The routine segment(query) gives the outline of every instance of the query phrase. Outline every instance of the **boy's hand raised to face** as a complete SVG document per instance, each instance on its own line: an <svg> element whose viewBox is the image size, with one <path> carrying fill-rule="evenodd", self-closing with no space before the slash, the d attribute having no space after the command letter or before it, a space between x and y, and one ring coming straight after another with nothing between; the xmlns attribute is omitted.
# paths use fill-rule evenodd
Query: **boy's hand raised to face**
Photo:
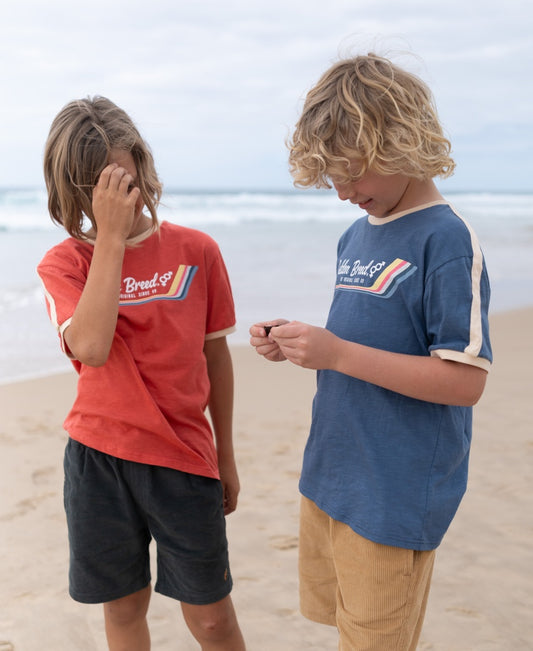
<svg viewBox="0 0 533 651"><path fill-rule="evenodd" d="M136 206L141 193L138 187L132 186L134 179L124 168L112 163L103 170L93 191L92 203L94 218L97 225L98 234L114 235L124 240L130 235L136 214Z"/></svg>

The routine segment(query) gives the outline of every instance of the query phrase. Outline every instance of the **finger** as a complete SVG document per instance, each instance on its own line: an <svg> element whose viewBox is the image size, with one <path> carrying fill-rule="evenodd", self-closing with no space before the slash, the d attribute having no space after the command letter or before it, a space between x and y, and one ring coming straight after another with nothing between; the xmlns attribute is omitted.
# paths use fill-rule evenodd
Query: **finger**
<svg viewBox="0 0 533 651"><path fill-rule="evenodd" d="M272 324L270 325L264 325L263 327L265 334L265 336L268 336L274 327L275 328L279 327L279 325L277 324Z"/></svg>
<svg viewBox="0 0 533 651"><path fill-rule="evenodd" d="M224 511L226 516L227 515L228 515L236 510L237 506L236 501L228 501L225 505Z"/></svg>
<svg viewBox="0 0 533 651"><path fill-rule="evenodd" d="M256 350L259 354L264 355L269 353L278 349L278 344L274 343L267 338L262 338L258 340L258 343L252 343Z"/></svg>
<svg viewBox="0 0 533 651"><path fill-rule="evenodd" d="M277 326L270 331L270 338L275 341L295 339L301 336L303 331L303 327L301 323L293 321L288 323Z"/></svg>
<svg viewBox="0 0 533 651"><path fill-rule="evenodd" d="M115 162L106 166L101 172L97 181L97 186L98 186L104 189L108 187L112 172L119 166Z"/></svg>
<svg viewBox="0 0 533 651"><path fill-rule="evenodd" d="M274 362L281 362L286 360L287 359L285 355L278 349L276 350L263 356L266 360Z"/></svg>
<svg viewBox="0 0 533 651"><path fill-rule="evenodd" d="M234 496L230 490L226 490L224 494L224 510L225 516L235 511L236 507L237 500L236 496Z"/></svg>
<svg viewBox="0 0 533 651"><path fill-rule="evenodd" d="M263 336L267 336L271 329L275 327L279 327L280 325L290 323L285 319L272 319L270 320L256 323L251 326L249 330L249 334L256 337Z"/></svg>
<svg viewBox="0 0 533 651"><path fill-rule="evenodd" d="M267 336L261 333L261 332L256 336L252 336L250 339L250 343L252 346L256 346L263 345L268 342L271 343Z"/></svg>
<svg viewBox="0 0 533 651"><path fill-rule="evenodd" d="M250 327L249 332L252 336L257 337L266 337L268 333L268 329L272 327L272 325L268 325L267 322L263 322L254 324Z"/></svg>
<svg viewBox="0 0 533 651"><path fill-rule="evenodd" d="M270 330L269 338L273 341L278 342L284 341L296 338L298 335L294 330L283 328L284 329L278 328Z"/></svg>
<svg viewBox="0 0 533 651"><path fill-rule="evenodd" d="M121 177L120 181L119 186L121 190L124 189L128 194L130 190L134 188L133 183L134 180L132 176L127 172Z"/></svg>
<svg viewBox="0 0 533 651"><path fill-rule="evenodd" d="M109 185L110 189L115 189L120 191L126 193L129 187L133 180L133 177L125 169L121 167L117 167L111 174Z"/></svg>
<svg viewBox="0 0 533 651"><path fill-rule="evenodd" d="M133 198L136 201L139 197L141 195L141 191L139 187L138 186L134 186L129 189L129 196Z"/></svg>

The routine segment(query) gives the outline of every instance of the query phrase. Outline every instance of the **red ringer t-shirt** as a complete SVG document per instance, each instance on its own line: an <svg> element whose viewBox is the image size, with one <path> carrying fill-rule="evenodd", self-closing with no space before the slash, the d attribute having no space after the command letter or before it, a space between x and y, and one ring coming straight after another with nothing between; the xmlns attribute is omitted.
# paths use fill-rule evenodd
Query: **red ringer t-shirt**
<svg viewBox="0 0 533 651"><path fill-rule="evenodd" d="M109 358L102 367L90 367L72 359L79 376L77 397L64 425L70 437L85 445L116 457L147 464L169 467L194 474L218 478L217 457L211 428L205 414L210 388L203 348L206 339L224 336L235 330L235 310L228 275L218 247L213 239L199 231L163 222L157 231L150 230L135 240L135 245L126 249L123 265L118 322ZM92 243L69 238L50 250L38 266L38 272L43 282L49 315L60 336L62 348L69 355L63 337L84 287L92 258Z"/></svg>

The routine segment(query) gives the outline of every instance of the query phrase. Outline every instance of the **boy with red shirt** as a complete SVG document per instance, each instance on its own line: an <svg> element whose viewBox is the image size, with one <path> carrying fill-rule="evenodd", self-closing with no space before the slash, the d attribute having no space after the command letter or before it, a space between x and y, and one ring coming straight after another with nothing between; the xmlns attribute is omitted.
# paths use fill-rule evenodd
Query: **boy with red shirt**
<svg viewBox="0 0 533 651"><path fill-rule="evenodd" d="M241 650L245 648L229 594L232 589L224 517L236 508L239 485L232 444L233 371L226 335L234 330L235 314L228 276L216 243L204 233L157 221L156 207L162 190L150 151L127 114L105 98L99 97L69 103L54 119L46 146L44 164L50 216L72 236L48 252L37 268L44 285L49 315L58 332L63 350L70 356L79 375L78 395L64 425L70 435L65 452L65 496L70 548L70 593L74 599L87 603L103 602L108 648L146 651L151 647L146 617L151 591L148 547L152 536L157 543L158 565L157 591L179 600L188 626L203 649ZM204 412L209 409L217 446Z"/></svg>

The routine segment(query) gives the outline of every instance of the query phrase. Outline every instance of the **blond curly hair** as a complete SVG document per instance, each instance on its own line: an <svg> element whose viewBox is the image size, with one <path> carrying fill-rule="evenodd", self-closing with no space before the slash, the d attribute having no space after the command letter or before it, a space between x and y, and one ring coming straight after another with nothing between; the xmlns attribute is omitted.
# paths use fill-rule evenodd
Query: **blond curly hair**
<svg viewBox="0 0 533 651"><path fill-rule="evenodd" d="M368 169L383 175L400 174L421 180L451 176L456 165L450 155L451 145L443 133L432 94L427 85L415 75L400 68L385 58L370 53L339 61L328 69L307 95L301 116L289 141L289 168L297 187L331 187L331 178L343 184L360 178ZM358 174L353 173L354 162Z"/></svg>
<svg viewBox="0 0 533 651"><path fill-rule="evenodd" d="M105 97L96 96L69 102L58 114L52 123L45 147L43 164L45 180L48 193L48 209L52 220L63 226L70 235L78 239L85 239L84 222L86 216L96 230L96 224L92 209L92 193L101 172L107 166L111 150L116 149L131 152L138 175L137 182L143 201L151 216L154 227L158 225L156 210L162 191L162 185L157 175L151 151L127 113Z"/></svg>

